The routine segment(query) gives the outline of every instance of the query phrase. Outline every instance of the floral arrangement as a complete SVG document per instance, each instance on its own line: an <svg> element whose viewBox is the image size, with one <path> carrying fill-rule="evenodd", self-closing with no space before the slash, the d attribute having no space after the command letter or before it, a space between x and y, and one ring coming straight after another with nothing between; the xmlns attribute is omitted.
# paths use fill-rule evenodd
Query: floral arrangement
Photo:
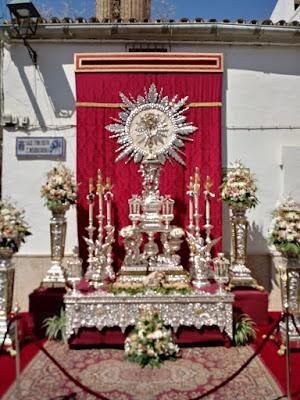
<svg viewBox="0 0 300 400"><path fill-rule="evenodd" d="M25 210L19 210L8 200L1 200L0 203L0 249L10 249L14 252L18 251L21 243L25 241L25 237L31 234L28 229L29 229L28 225L25 220Z"/></svg>
<svg viewBox="0 0 300 400"><path fill-rule="evenodd" d="M120 232L120 236L124 238L132 238L134 236L135 232L135 230L136 230L134 226L128 225L130 226L123 227Z"/></svg>
<svg viewBox="0 0 300 400"><path fill-rule="evenodd" d="M235 161L235 162L231 164L231 167L223 181L221 188L221 197L229 206L236 207L243 207L250 208L255 207L258 201L256 194L257 188L254 177L246 167L239 161Z"/></svg>
<svg viewBox="0 0 300 400"><path fill-rule="evenodd" d="M164 360L175 360L179 353L179 347L173 342L172 331L165 326L164 322L155 311L149 309L145 309L142 314L140 319L137 323L133 330L125 340L125 355L128 360L139 363L143 368L147 365L154 367L159 367Z"/></svg>
<svg viewBox="0 0 300 400"><path fill-rule="evenodd" d="M46 184L42 186L41 191L41 195L45 200L45 204L49 209L66 208L76 203L77 195L77 187L74 176L73 172L63 164L59 164L53 167L47 174L47 180Z"/></svg>
<svg viewBox="0 0 300 400"><path fill-rule="evenodd" d="M178 239L182 238L185 234L184 230L183 229L178 227L175 227L171 229L170 233L170 237L173 239Z"/></svg>
<svg viewBox="0 0 300 400"><path fill-rule="evenodd" d="M191 293L192 289L188 283L189 282L168 282L164 281L157 282L157 285L148 285L144 280L140 282L126 282L118 281L114 282L108 286L108 291L116 295L121 294L129 295L144 294L149 291L155 292L159 294L164 295L178 294L185 295ZM147 278L149 275L144 277Z"/></svg>
<svg viewBox="0 0 300 400"><path fill-rule="evenodd" d="M300 203L298 203L290 197L279 203L273 213L273 218L271 223L270 234L271 243L273 243L278 251L286 256L291 257L298 257L300 253Z"/></svg>

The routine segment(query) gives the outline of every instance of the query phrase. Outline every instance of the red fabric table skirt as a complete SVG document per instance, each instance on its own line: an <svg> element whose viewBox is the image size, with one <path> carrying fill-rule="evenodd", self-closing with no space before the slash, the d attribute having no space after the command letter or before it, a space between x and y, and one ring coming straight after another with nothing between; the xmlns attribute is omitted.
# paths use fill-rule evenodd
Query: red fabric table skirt
<svg viewBox="0 0 300 400"><path fill-rule="evenodd" d="M253 289L239 288L241 289L234 289L233 294L235 295L235 299L233 307L234 313L236 315L243 314L247 314L253 319L256 324L260 326L268 324L268 291L260 291Z"/></svg>
<svg viewBox="0 0 300 400"><path fill-rule="evenodd" d="M46 329L43 325L46 318L54 316L59 314L61 309L64 305L63 297L66 292L65 288L39 288L33 291L29 296L29 312L32 318L33 322L34 331L35 335L39 338L44 338Z"/></svg>

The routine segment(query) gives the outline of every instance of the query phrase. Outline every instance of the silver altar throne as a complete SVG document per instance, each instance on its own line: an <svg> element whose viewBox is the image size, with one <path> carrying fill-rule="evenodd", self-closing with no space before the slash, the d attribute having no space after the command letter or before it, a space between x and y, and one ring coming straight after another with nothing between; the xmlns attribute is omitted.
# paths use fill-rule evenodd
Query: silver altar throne
<svg viewBox="0 0 300 400"><path fill-rule="evenodd" d="M124 245L126 253L117 281L130 282L142 282L147 274L155 271L163 273L167 282L177 281L184 282L188 282L188 273L185 271L180 263L180 256L176 253L180 248L184 233L183 229L170 224L174 217L173 211L174 205L174 201L169 195L161 196L159 190L159 183L160 163L156 160L149 159L144 161L141 165L140 171L143 177L143 190L141 196L135 195L128 201L129 205L129 217L133 224L125 227L121 230L120 234L124 239ZM141 246L146 236L146 241L144 245L143 251L141 251ZM163 252L159 251L158 239Z"/></svg>
<svg viewBox="0 0 300 400"><path fill-rule="evenodd" d="M143 188L140 195L135 194L128 200L131 225L121 228L120 235L123 239L126 254L116 280L112 285L121 290L117 295L103 290L102 282L93 286L99 290L85 294L77 292L65 295L67 336L69 337L81 327L96 327L100 330L105 327L119 326L124 332L127 326L135 325L144 307L149 306L158 310L165 323L177 330L180 325L200 327L204 325L217 325L232 338L232 305L234 296L221 290L202 290L202 286L209 285L207 271L213 262L210 252L211 248L219 239L211 240L210 235L211 228L209 206L210 197L214 196L210 191L211 184L207 181L205 193L206 203L206 240L201 239L199 222L200 216L198 207L200 186L199 171L195 172L195 178L189 188L189 215L188 242L191 253L190 258L194 288L189 287L190 275L182 266L180 257L177 253L186 234L182 228L171 224L174 217L174 201L169 195L161 196L159 189L160 166L168 159L172 158L181 164L185 164L181 156L186 137L197 129L192 124L185 122L186 118L183 114L187 97L177 101L177 96L170 100L162 95L162 90L158 93L153 83L144 97L139 95L136 100L131 96L127 97L120 93L124 106L115 122L107 127L119 144L117 162L126 156L140 164L140 172L143 178ZM94 267L93 259L101 271L106 265L111 266L110 257L102 266L93 255L96 245L93 240L94 227L92 221L94 198L90 193L90 216L88 245L91 262L90 266ZM137 287L135 285L143 286L144 292L132 295L126 289ZM167 296L154 290L161 285L172 290ZM107 219L110 226L111 195L107 201ZM98 219L102 225L102 197L98 196L100 202ZM225 268L226 263L221 256L215 261ZM179 293L180 286L188 290L188 294ZM224 276L219 275L219 281L223 282ZM98 276L101 281L102 274L100 270Z"/></svg>

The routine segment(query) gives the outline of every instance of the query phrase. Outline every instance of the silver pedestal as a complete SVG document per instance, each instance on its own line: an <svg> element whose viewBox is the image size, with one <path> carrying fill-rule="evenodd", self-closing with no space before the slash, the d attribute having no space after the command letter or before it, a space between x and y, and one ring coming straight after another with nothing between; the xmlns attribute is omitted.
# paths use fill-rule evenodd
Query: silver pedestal
<svg viewBox="0 0 300 400"><path fill-rule="evenodd" d="M12 262L12 258L13 252L11 249L2 249L0 252L0 346L4 339L8 326L8 318L12 308L14 281L15 268ZM12 345L12 341L8 333L4 342L5 347Z"/></svg>

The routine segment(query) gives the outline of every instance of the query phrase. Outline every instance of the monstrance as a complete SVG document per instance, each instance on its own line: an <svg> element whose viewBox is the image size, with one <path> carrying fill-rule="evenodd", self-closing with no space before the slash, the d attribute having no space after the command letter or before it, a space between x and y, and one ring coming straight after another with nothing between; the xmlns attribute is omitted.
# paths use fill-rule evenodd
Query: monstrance
<svg viewBox="0 0 300 400"><path fill-rule="evenodd" d="M185 280L187 275L180 264L180 258L176 253L179 249L184 234L183 230L170 224L174 216L173 212L174 202L169 196L161 196L159 192L159 183L160 165L172 158L182 165L186 165L182 157L185 140L192 140L187 137L197 129L190 122L186 122L186 117L184 113L188 108L186 104L188 96L178 100L178 94L171 101L167 96L163 96L162 89L158 92L154 82L147 92L146 88L143 96L139 95L135 100L130 94L129 98L120 92L120 96L124 104L118 118L105 128L112 133L111 138L116 138L118 145L116 162L127 156L126 164L131 160L137 163L141 163L140 171L143 178L143 190L141 196L134 195L129 201L129 217L134 225L122 229L121 234L124 238L126 256L119 276L126 281L141 280L150 272L162 272L166 275L168 280ZM142 253L140 249L142 237L145 233L148 239ZM159 232L162 250L161 254L154 237Z"/></svg>

